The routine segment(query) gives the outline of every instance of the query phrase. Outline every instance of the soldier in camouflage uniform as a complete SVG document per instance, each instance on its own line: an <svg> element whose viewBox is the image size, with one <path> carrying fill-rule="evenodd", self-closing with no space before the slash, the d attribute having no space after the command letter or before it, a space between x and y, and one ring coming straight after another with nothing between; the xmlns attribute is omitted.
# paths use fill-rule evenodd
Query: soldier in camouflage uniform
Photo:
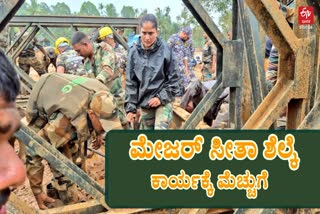
<svg viewBox="0 0 320 214"><path fill-rule="evenodd" d="M29 127L38 132L38 135L45 139L54 146L76 164L79 165L84 159L80 150L83 146L83 143L88 140L95 131L97 138L92 142L94 148L98 149L103 142L105 131L112 129L121 127L121 123L117 117L116 101L105 85L95 79L67 74L50 73L42 76L34 87L27 105L26 116ZM45 202L53 202L55 201L44 193L41 186L43 179L43 174L44 168L41 162L42 158L39 156L32 156L27 153L27 173L30 183L31 188L41 209L47 209ZM54 177L52 185L57 191L60 199L66 204L71 203L78 202L78 197L77 186L66 177L56 170L51 167Z"/></svg>
<svg viewBox="0 0 320 214"><path fill-rule="evenodd" d="M128 66L126 70L126 94L125 105L127 116L129 122L135 122L138 108L141 108L141 129L168 129L172 116L172 102L175 96L180 92L178 75L175 58L173 56L173 52L163 40L158 37L158 27L156 17L151 14L145 14L140 21L141 35L136 45L131 47L129 51L128 62Z"/></svg>
<svg viewBox="0 0 320 214"><path fill-rule="evenodd" d="M203 73L203 80L205 81L213 79L215 79L216 73L215 74L216 68L216 53L217 51L215 46L209 37L206 33L203 34L205 41L205 43L203 49Z"/></svg>
<svg viewBox="0 0 320 214"><path fill-rule="evenodd" d="M56 64L57 68L57 73L64 73L76 75L83 76L87 75L87 72L85 70L83 63L83 58L82 56L78 56L77 52L72 49L69 44L67 39L62 37L61 37L56 40L56 45L55 45L58 50L60 54L58 55Z"/></svg>
<svg viewBox="0 0 320 214"><path fill-rule="evenodd" d="M116 63L117 71L120 75L121 76L125 75L125 71L127 60L127 56L128 54L124 47L114 40L114 37L112 29L109 27L105 27L100 29L98 38L99 40L108 44L112 47L116 55Z"/></svg>
<svg viewBox="0 0 320 214"><path fill-rule="evenodd" d="M46 73L46 62L48 59L48 57L45 51L42 46L38 44L37 40L34 38L21 52L19 55L18 63L20 68L24 71L29 75L30 71L30 67L32 67L39 75L40 76ZM36 46L43 54L43 61L41 62L37 59L35 54L35 50ZM23 37L24 38L26 35Z"/></svg>
<svg viewBox="0 0 320 214"><path fill-rule="evenodd" d="M124 129L128 129L128 122L126 118L124 109L123 105L124 101L124 91L122 88L121 80L119 74L115 71L117 71L116 55L113 49L108 43L102 42L98 44L91 41L88 38L84 33L80 32L76 32L72 37L72 44L75 51L81 56L85 57L84 66L86 71L89 77L95 78L105 84L117 101L119 119L120 119Z"/></svg>
<svg viewBox="0 0 320 214"><path fill-rule="evenodd" d="M177 59L178 65L178 69L180 77L180 84L184 87L180 88L183 90L178 95L180 98L183 94L185 89L193 78L195 78L195 75L189 63L193 60L194 50L191 37L192 35L192 29L188 26L181 28L180 32L171 36L168 41L169 47L171 47L173 51L174 55Z"/></svg>

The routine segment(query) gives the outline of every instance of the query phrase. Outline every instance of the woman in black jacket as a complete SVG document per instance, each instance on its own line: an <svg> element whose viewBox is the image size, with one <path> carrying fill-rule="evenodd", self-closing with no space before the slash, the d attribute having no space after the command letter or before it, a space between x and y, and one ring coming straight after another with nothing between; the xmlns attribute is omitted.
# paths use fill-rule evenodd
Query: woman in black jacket
<svg viewBox="0 0 320 214"><path fill-rule="evenodd" d="M127 114L127 118L129 122L133 122L136 116L137 108L141 108L141 129L168 129L170 120L172 119L172 101L179 91L177 68L176 61L166 42L158 37L158 27L156 17L151 14L146 14L141 18L140 25L141 31L138 43L130 48L128 58L128 63L126 73L126 90L125 107Z"/></svg>

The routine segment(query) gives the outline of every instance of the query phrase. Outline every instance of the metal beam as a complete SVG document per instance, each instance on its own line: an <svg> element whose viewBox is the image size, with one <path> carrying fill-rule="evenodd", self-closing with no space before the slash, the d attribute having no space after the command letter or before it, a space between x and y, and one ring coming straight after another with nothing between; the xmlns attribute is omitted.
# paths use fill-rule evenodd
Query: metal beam
<svg viewBox="0 0 320 214"><path fill-rule="evenodd" d="M110 27L112 30L116 40L117 41L118 41L127 51L129 47L128 46L128 45L123 39L117 32L114 27L110 25Z"/></svg>
<svg viewBox="0 0 320 214"><path fill-rule="evenodd" d="M33 155L38 155L47 160L50 164L52 166L66 176L102 204L105 208L110 209L105 202L104 195L104 189L97 183L93 180L77 166L66 157L57 150L57 149L42 138L38 136L35 132L23 124L22 123L19 131L14 134L19 139L25 144L28 151Z"/></svg>
<svg viewBox="0 0 320 214"><path fill-rule="evenodd" d="M241 129L241 123L240 114L237 114L237 110L240 105L240 99L237 99L238 97L240 98L240 93L241 81L243 73L243 48L244 50L243 44L241 40L232 40L224 43L224 48L223 65L222 80L222 84L223 88L229 87L229 123L228 127L237 129Z"/></svg>
<svg viewBox="0 0 320 214"><path fill-rule="evenodd" d="M64 206L55 208L49 209L44 212L47 214L58 214L56 213L62 214L79 213L84 214L88 214L97 213L106 212L106 209L99 203L95 200L91 200L86 202L69 205Z"/></svg>
<svg viewBox="0 0 320 214"><path fill-rule="evenodd" d="M138 19L134 18L122 18L118 17L114 18L108 17L99 17L77 16L14 16L11 20L9 24L10 27L16 27L23 26L28 23L32 23L32 25L37 25L39 24L43 26L60 28L61 27L70 27L71 23L75 27L89 28L92 27L100 27L104 25L110 25L120 27L137 27L139 23Z"/></svg>
<svg viewBox="0 0 320 214"><path fill-rule="evenodd" d="M198 0L183 0L183 1L186 6L190 11L194 17L202 27L216 46L218 48L219 48L223 47L225 39L225 37L221 32L218 27L214 22L207 12L202 6L199 2Z"/></svg>
<svg viewBox="0 0 320 214"><path fill-rule="evenodd" d="M264 0L246 0L247 5L248 5L255 16L258 20L261 26L265 31L270 38L273 44L279 50L281 55L282 55L286 58L288 54L295 53L297 50L297 38L288 24L278 6L276 1Z"/></svg>
<svg viewBox="0 0 320 214"><path fill-rule="evenodd" d="M26 214L31 214L40 213L33 208L29 206L29 204L22 200L18 197L14 194L16 193L11 192L8 202L6 205L7 209L7 212L10 214L10 213L15 214L15 213Z"/></svg>
<svg viewBox="0 0 320 214"><path fill-rule="evenodd" d="M304 119L299 126L298 129L320 129L320 101L318 100L315 104L311 110Z"/></svg>
<svg viewBox="0 0 320 214"><path fill-rule="evenodd" d="M14 1L1 1L0 12L0 32L5 28L7 24L19 9L25 1L26 0L16 0Z"/></svg>
<svg viewBox="0 0 320 214"><path fill-rule="evenodd" d="M12 55L12 59L15 60L16 58L24 48L28 45L38 32L39 31L39 27L38 26L34 26L34 27L31 33L28 35L27 36L19 45Z"/></svg>
<svg viewBox="0 0 320 214"><path fill-rule="evenodd" d="M240 104L241 102L240 97L242 96L238 96L241 94L242 87L237 88L235 87L230 87L229 94L229 116L228 127L232 127L236 129L240 129L241 127L241 119L240 114L237 114L237 108L238 110L241 108ZM239 17L238 8L238 4L237 0L233 0L232 3L232 40L236 40L238 39L238 35L239 23L238 24ZM242 73L241 73L238 78L240 81L242 78ZM243 72L243 68L241 71ZM241 61L243 61L242 58Z"/></svg>
<svg viewBox="0 0 320 214"><path fill-rule="evenodd" d="M19 41L29 28L30 28L31 24L32 23L28 23L24 28L22 32L20 34L14 41L8 49L7 48L6 54L8 54L12 49Z"/></svg>
<svg viewBox="0 0 320 214"><path fill-rule="evenodd" d="M261 53L261 48L259 37L258 27L258 23L254 22L254 18L249 9L244 3L243 0L238 0L239 7L240 11L240 20L242 31L242 38L244 38L245 49L249 70L250 79L252 91L253 100L253 104L254 110L258 107L264 98L267 94L267 89L265 81L265 74L263 66L263 57Z"/></svg>
<svg viewBox="0 0 320 214"><path fill-rule="evenodd" d="M268 129L272 124L279 116L282 110L286 107L292 96L293 81L288 81L286 82L279 80L276 84L256 110L245 124L242 129Z"/></svg>
<svg viewBox="0 0 320 214"><path fill-rule="evenodd" d="M57 38L56 37L46 26L43 26L39 24L37 26L39 27L41 31L48 35L49 37L53 42L54 43Z"/></svg>
<svg viewBox="0 0 320 214"><path fill-rule="evenodd" d="M314 104L316 83L314 80L316 79L316 70L314 64L316 57L315 50L316 52L316 34L315 36L316 29L301 29L298 23L298 16L294 16L294 25L293 29L295 34L300 40L302 44L297 53L295 63L295 84L294 88L296 92L294 95L293 100L291 100L288 106L288 112L287 129L296 129L303 120L310 110ZM298 7L307 5L306 0L295 0L295 14L298 14Z"/></svg>
<svg viewBox="0 0 320 214"><path fill-rule="evenodd" d="M21 82L24 88L30 93L35 83L35 81L25 72L16 65L14 63L14 66L18 74L25 82ZM29 87L30 86L32 87Z"/></svg>

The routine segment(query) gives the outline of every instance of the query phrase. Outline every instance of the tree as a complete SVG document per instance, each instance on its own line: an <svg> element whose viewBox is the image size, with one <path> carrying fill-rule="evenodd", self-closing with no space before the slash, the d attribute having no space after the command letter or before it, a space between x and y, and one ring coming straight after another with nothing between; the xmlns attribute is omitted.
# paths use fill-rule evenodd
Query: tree
<svg viewBox="0 0 320 214"><path fill-rule="evenodd" d="M104 7L103 3L99 3L98 8L100 12L100 15L103 16L104 16Z"/></svg>
<svg viewBox="0 0 320 214"><path fill-rule="evenodd" d="M25 3L25 7L22 7L21 10L21 15L40 15L45 14L45 10L44 12L43 10L46 4L44 3L40 5L37 1L38 0L31 0L30 3L31 4ZM49 10L50 12L50 9Z"/></svg>
<svg viewBox="0 0 320 214"><path fill-rule="evenodd" d="M180 25L184 26L189 25L194 25L198 23L186 6L184 6L179 17L177 17L177 19Z"/></svg>
<svg viewBox="0 0 320 214"><path fill-rule="evenodd" d="M159 27L161 37L166 41L172 34L174 34L176 29L173 29L173 24L170 15L170 11L171 11L169 7L165 7L164 9L157 8L155 11L155 16L157 17L158 21L158 29Z"/></svg>
<svg viewBox="0 0 320 214"><path fill-rule="evenodd" d="M141 17L149 12L148 11L147 9L141 9L139 13L138 17Z"/></svg>
<svg viewBox="0 0 320 214"><path fill-rule="evenodd" d="M81 15L94 16L100 16L100 13L96 6L91 2L89 1L85 1L87 2L83 2L83 4L81 6L79 14Z"/></svg>
<svg viewBox="0 0 320 214"><path fill-rule="evenodd" d="M55 5L51 6L52 8L53 14L58 15L71 15L71 11L68 5L63 2L61 3L59 2Z"/></svg>
<svg viewBox="0 0 320 214"><path fill-rule="evenodd" d="M27 15L27 9L30 5L26 2L23 4L22 5L18 11L17 10L17 15Z"/></svg>
<svg viewBox="0 0 320 214"><path fill-rule="evenodd" d="M212 12L218 13L220 14L218 23L224 32L226 33L228 29L230 29L232 26L232 0L217 0L213 1L209 0L200 0L200 1L206 10L207 8L208 13L212 15L214 13Z"/></svg>
<svg viewBox="0 0 320 214"><path fill-rule="evenodd" d="M52 10L51 9L46 3L42 2L39 4L39 6L40 10L38 15L47 15L52 14Z"/></svg>
<svg viewBox="0 0 320 214"><path fill-rule="evenodd" d="M138 9L134 9L132 6L123 6L121 12L121 16L127 18L136 18L138 13Z"/></svg>
<svg viewBox="0 0 320 214"><path fill-rule="evenodd" d="M119 15L116 10L116 8L111 2L110 4L106 4L105 8L106 10L106 15L109 17L118 17Z"/></svg>

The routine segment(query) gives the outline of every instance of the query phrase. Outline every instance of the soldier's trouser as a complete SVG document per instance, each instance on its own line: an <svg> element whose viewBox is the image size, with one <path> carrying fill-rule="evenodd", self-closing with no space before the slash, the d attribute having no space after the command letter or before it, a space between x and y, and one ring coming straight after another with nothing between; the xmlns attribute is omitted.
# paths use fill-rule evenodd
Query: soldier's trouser
<svg viewBox="0 0 320 214"><path fill-rule="evenodd" d="M173 104L169 103L164 106L160 106L155 109L145 109L141 108L141 114L140 118L141 122L140 129L149 130L154 130L152 129L159 130L165 130L169 128L169 124L172 119L173 110L172 105Z"/></svg>
<svg viewBox="0 0 320 214"><path fill-rule="evenodd" d="M124 107L124 100L125 94L123 89L122 88L120 76L113 81L105 85L110 89L110 91L113 95L116 101L117 108L118 110L117 115L120 120L121 124L124 129L128 129L128 122L126 117L126 113Z"/></svg>
<svg viewBox="0 0 320 214"><path fill-rule="evenodd" d="M277 71L273 70L268 70L266 73L266 80L268 91L272 91L271 90L276 83L277 79Z"/></svg>
<svg viewBox="0 0 320 214"><path fill-rule="evenodd" d="M74 163L79 156L80 149L78 144L70 143L71 135L66 133L66 130L72 130L71 124L66 122L67 120L63 114L60 113L55 116L55 118L49 121L38 133L38 134L53 145L61 152L65 151L66 148L72 156L67 158L70 158ZM74 203L78 201L77 186L71 181L66 177L49 165L53 174L53 181L52 185L58 192L60 199L66 204ZM43 164L41 162L43 159L39 156L32 156L29 154L27 154L27 159L26 163L27 169L27 174L30 184L32 191L35 195L39 194L43 192L42 187L44 168ZM31 126L35 130L38 128Z"/></svg>
<svg viewBox="0 0 320 214"><path fill-rule="evenodd" d="M28 57L19 57L18 61L19 67L29 75L30 71L30 67L32 67L39 75L40 76L46 73L46 70L44 65L40 62L39 62L35 56L32 56Z"/></svg>
<svg viewBox="0 0 320 214"><path fill-rule="evenodd" d="M116 95L113 97L115 97L117 108L118 110L117 115L120 120L121 124L124 129L128 129L128 121L126 117L126 113L124 107L124 101L123 96Z"/></svg>

